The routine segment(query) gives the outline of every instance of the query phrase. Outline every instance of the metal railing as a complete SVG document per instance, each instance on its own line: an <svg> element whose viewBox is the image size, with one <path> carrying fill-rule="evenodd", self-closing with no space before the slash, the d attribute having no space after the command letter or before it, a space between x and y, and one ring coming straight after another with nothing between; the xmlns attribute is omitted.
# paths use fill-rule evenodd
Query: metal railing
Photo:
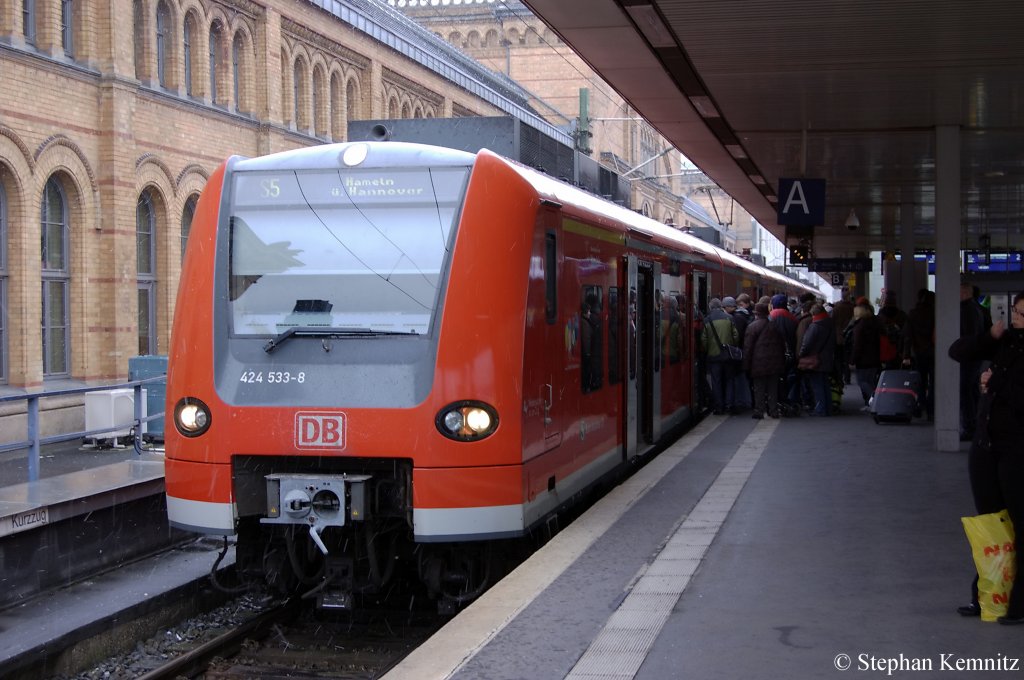
<svg viewBox="0 0 1024 680"><path fill-rule="evenodd" d="M142 388L147 384L166 381L166 376L162 375L118 384L54 390L0 397L0 404L22 401L27 401L27 440L0 444L0 453L29 448L28 465L28 482L38 481L40 472L40 447L44 445L65 442L81 438L87 438L131 428L134 448L137 455L142 455L142 424L164 417L164 412L142 416ZM120 423L101 429L69 432L45 437L40 436L40 417L39 404L41 399L112 390L132 388L134 392L133 411L133 420L128 423Z"/></svg>

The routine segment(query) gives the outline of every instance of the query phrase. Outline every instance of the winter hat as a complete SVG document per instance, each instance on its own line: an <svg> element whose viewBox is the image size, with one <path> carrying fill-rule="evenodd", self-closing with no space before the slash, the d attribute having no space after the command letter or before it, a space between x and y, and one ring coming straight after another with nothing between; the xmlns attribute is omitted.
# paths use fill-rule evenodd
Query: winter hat
<svg viewBox="0 0 1024 680"><path fill-rule="evenodd" d="M769 313L769 305L764 303L757 303L754 307L754 311L756 316L768 317Z"/></svg>
<svg viewBox="0 0 1024 680"><path fill-rule="evenodd" d="M709 310L718 309L722 307L722 301L717 298L712 298L709 302Z"/></svg>
<svg viewBox="0 0 1024 680"><path fill-rule="evenodd" d="M771 298L771 304L772 308L777 309L783 309L787 307L787 297L783 294L777 294Z"/></svg>
<svg viewBox="0 0 1024 680"><path fill-rule="evenodd" d="M736 308L737 304L735 298L731 297L732 296L727 296L722 299L721 303L723 308L730 308L728 307Z"/></svg>

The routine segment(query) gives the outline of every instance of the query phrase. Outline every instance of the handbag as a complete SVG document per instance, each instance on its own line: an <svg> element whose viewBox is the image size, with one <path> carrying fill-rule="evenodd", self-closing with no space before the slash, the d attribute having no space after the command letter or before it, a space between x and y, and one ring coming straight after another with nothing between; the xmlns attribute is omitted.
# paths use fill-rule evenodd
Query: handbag
<svg viewBox="0 0 1024 680"><path fill-rule="evenodd" d="M739 362L743 360L743 349L734 345L726 345L721 342L712 320L709 324L721 351L726 352L729 356L730 360Z"/></svg>
<svg viewBox="0 0 1024 680"><path fill-rule="evenodd" d="M995 621L998 617L1006 615L1010 595L1016 571L1015 544L1014 529L1007 511L962 518L962 522L970 544L974 561L978 571L978 599L981 610L981 620L986 621Z"/></svg>
<svg viewBox="0 0 1024 680"><path fill-rule="evenodd" d="M800 357L797 363L797 367L801 370L812 371L817 370L820 364L820 359L818 354L814 354Z"/></svg>

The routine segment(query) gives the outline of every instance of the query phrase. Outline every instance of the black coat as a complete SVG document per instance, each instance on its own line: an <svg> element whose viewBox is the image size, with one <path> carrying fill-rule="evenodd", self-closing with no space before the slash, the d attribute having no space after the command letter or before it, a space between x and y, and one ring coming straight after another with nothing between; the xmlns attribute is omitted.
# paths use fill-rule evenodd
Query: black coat
<svg viewBox="0 0 1024 680"><path fill-rule="evenodd" d="M852 346L849 350L849 363L860 369L880 368L881 364L879 347L881 330L880 324L874 315L864 317L854 322L852 334Z"/></svg>
<svg viewBox="0 0 1024 680"><path fill-rule="evenodd" d="M753 378L759 378L783 375L786 369L785 355L786 346L784 337L775 327L769 323L767 318L761 317L754 320L747 328L745 334L743 368Z"/></svg>
<svg viewBox="0 0 1024 680"><path fill-rule="evenodd" d="M990 333L963 337L954 342L949 350L949 356L960 363L988 360L992 362L993 373L988 383L986 392L980 400L976 433L976 442L986 446L985 436L1001 450L1021 453L1020 438L1021 429L1024 424L1024 330L1008 328L997 341Z"/></svg>
<svg viewBox="0 0 1024 680"><path fill-rule="evenodd" d="M816 371L827 373L833 371L836 341L834 328L831 318L825 316L820 319L812 322L804 335L798 357L803 357L815 354L819 355L819 364Z"/></svg>

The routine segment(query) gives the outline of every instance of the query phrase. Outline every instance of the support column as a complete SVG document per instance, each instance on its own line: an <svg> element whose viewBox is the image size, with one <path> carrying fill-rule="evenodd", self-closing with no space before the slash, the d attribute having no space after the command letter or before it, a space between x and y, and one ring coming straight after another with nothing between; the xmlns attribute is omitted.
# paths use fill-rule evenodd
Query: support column
<svg viewBox="0 0 1024 680"><path fill-rule="evenodd" d="M937 451L956 451L960 450L959 433L959 410L960 400L958 364L948 357L948 348L959 336L959 288L961 225L960 206L960 131L958 126L941 126L936 128L936 310L946 310L936 314L935 409L935 442Z"/></svg>

